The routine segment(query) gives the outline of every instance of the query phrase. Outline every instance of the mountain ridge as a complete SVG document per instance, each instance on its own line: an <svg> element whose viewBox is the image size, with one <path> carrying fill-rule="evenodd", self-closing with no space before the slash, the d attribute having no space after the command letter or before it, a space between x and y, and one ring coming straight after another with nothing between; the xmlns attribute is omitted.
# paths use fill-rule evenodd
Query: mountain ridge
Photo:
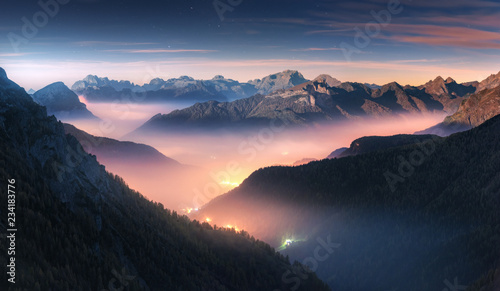
<svg viewBox="0 0 500 291"><path fill-rule="evenodd" d="M182 76L165 80L159 78L155 78L141 86L127 81L120 81L110 80L106 77L102 78L94 75L89 75L82 80L75 82L71 88L78 94L85 96L90 102L105 102L119 98L122 94L129 95L140 95L139 101L132 98L131 102L152 102L175 101L228 101L235 100L252 96L256 94L261 94L265 95L280 89L287 89L307 81L298 71L292 70L285 70L285 71L269 75L261 79L256 79L243 83L217 75L208 80L197 80L188 76Z"/></svg>
<svg viewBox="0 0 500 291"><path fill-rule="evenodd" d="M46 107L49 115L54 115L61 120L83 119L94 120L99 120L99 118L94 115L89 111L84 103L81 103L77 95L61 82L55 82L35 92L32 96L34 101L41 105Z"/></svg>
<svg viewBox="0 0 500 291"><path fill-rule="evenodd" d="M248 290L286 288L287 284L282 278L284 273L305 270L299 263L291 266L286 258L276 253L269 245L251 238L248 233L214 227L187 218L165 208L161 204L148 201L140 194L130 189L120 177L110 174L96 160L95 156L87 155L75 137L65 134L63 125L52 116L47 116L46 109L35 103L23 89L8 79L4 70L0 69L0 161L0 172L3 180L15 181L18 225L23 225L16 237L16 261L17 275L16 288L30 290L69 290L73 288L84 290L101 290L105 288L116 288L119 278L121 286L134 290L155 290L174 287L192 290L203 288L215 290ZM300 281L300 290L329 290L314 274L309 274L308 279ZM7 229L7 215L0 218L0 228ZM1 252L0 257L3 261L8 261L7 252ZM8 200L6 190L0 193L3 202Z"/></svg>
<svg viewBox="0 0 500 291"><path fill-rule="evenodd" d="M320 122L328 122L340 120L358 119L364 117L381 117L399 114L455 111L461 102L476 90L472 85L461 85L452 80L446 81L442 78L437 78L429 83L420 87L403 87L395 81L374 89L360 83L345 82L333 87L329 86L327 77L323 76L313 81L309 81L285 90L278 90L264 96L258 95L229 102L203 102L180 110L176 110L168 114L156 115L131 134L138 134L142 131L159 132L166 132L172 129L195 129L211 127L215 128L250 127L260 126L272 122L281 122L291 125L310 125ZM441 90L430 90L436 83Z"/></svg>
<svg viewBox="0 0 500 291"><path fill-rule="evenodd" d="M337 159L327 159L296 167L275 166L260 169L251 174L240 186L206 204L196 216L207 216L217 223L224 221L248 226L249 231L258 233L276 245L288 238L296 240L291 247L286 247L282 252L299 261L318 245L314 238L331 235L332 241L341 245L334 258L323 263L317 274L325 280L335 274L335 278L329 283L333 290L371 290L375 281L379 290L433 290L442 288L444 278L460 278L462 285L484 286L490 284L500 263L500 252L495 246L500 243L500 238L496 236L500 223L497 209L500 205L500 181L497 174L500 169L500 116L496 115L477 127L465 132L454 134L446 138L434 137L414 143ZM260 232L264 224L272 230L267 234Z"/></svg>
<svg viewBox="0 0 500 291"><path fill-rule="evenodd" d="M463 101L457 111L453 114L446 117L443 122L424 130L418 132L415 134L424 134L429 133L444 136L454 133L470 129L480 125L487 120L500 113L500 84L499 86L487 89L483 89L469 97L468 99ZM492 84L489 79L487 83Z"/></svg>

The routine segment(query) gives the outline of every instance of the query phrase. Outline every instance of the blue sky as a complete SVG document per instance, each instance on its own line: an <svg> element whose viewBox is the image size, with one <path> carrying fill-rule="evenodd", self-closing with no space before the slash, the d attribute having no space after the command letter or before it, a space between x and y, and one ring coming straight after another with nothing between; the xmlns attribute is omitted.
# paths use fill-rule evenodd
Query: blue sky
<svg viewBox="0 0 500 291"><path fill-rule="evenodd" d="M20 0L3 2L0 17L0 65L6 69L10 77L24 87L37 89L56 81L62 81L69 85L89 74L129 80L141 84L155 77L170 78L185 75L207 79L219 74L241 81L245 81L287 69L298 69L309 79L326 72L343 81L355 81L381 84L396 81L402 84L421 84L439 75L450 76L459 81L479 80L500 70L500 3L486 0L472 1L461 0L425 1L408 0L330 1L191 0L179 1L41 0L50 8L46 11L35 1ZM36 30L27 29L32 23Z"/></svg>

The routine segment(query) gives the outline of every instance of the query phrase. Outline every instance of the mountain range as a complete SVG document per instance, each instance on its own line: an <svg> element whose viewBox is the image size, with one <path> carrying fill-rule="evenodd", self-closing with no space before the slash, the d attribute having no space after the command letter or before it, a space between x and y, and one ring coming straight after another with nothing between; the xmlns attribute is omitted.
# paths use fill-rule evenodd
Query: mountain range
<svg viewBox="0 0 500 291"><path fill-rule="evenodd" d="M445 120L441 123L425 130L418 132L418 134L424 134L429 133L444 136L454 133L470 129L479 125L494 116L500 114L500 71L498 74L489 76L488 78L477 84L477 89L475 94L463 101L457 111L453 114L445 118Z"/></svg>
<svg viewBox="0 0 500 291"><path fill-rule="evenodd" d="M373 89L363 84L347 82L343 83L327 75L322 75L317 78L288 89L278 90L265 96L260 94L230 102L210 101L196 104L187 108L173 111L167 114L157 114L132 134L139 134L149 132L165 132L176 129L181 130L207 128L219 128L268 125L272 121L277 121L290 125L309 125L321 122L356 119L364 117L381 117L399 114L435 112L443 112L454 113L462 102L476 91L476 86L469 84L458 84L453 79L438 77L421 86L402 86L395 82L384 85L377 89Z"/></svg>
<svg viewBox="0 0 500 291"><path fill-rule="evenodd" d="M98 120L98 118L91 113L87 108L85 104L81 103L77 95L61 82L57 82L47 86L32 94L33 100L39 104L46 107L48 115L53 115L60 120L67 121L77 119L91 119Z"/></svg>
<svg viewBox="0 0 500 291"><path fill-rule="evenodd" d="M307 81L299 72L291 70L287 70L280 73L273 74L260 79L253 80L243 83L218 75L209 80L197 80L188 76L183 76L166 80L159 78L152 79L149 83L141 86L135 84L128 81L117 81L90 75L83 79L74 83L71 89L91 102L108 102L116 100L121 100L125 96L129 102L170 102L174 101L183 102L199 102L212 100L221 101L229 101L249 97L256 94L268 94L276 90L289 88Z"/></svg>
<svg viewBox="0 0 500 291"><path fill-rule="evenodd" d="M104 167L97 162L95 157L85 153L81 145L75 137L65 134L63 125L52 116L47 116L46 109L38 104L20 87L8 79L4 70L0 69L0 172L3 180L14 186L16 201L16 223L19 227L15 243L16 290L99 290L108 289L151 290L180 289L189 290L270 290L287 287L286 275L296 272L304 272L305 267L299 264L291 265L286 258L278 254L268 245L249 236L247 232L215 227L194 221L164 208L161 204L148 201L139 193L128 188L122 179L105 171ZM300 281L300 290L325 290L329 289L311 273ZM3 234L8 228L7 215L1 215L0 224ZM1 262L8 262L7 250L0 254ZM7 203L7 191L1 191L1 200ZM3 235L2 245L6 245L8 239Z"/></svg>
<svg viewBox="0 0 500 291"><path fill-rule="evenodd" d="M355 140L351 143L350 147L346 148L345 147L337 149L330 154L330 155L325 158L329 159L338 158L358 155L381 150L384 150L396 147L413 144L420 142L424 142L438 137L434 135L413 135L399 134L401 135L387 136L368 136L359 138Z"/></svg>

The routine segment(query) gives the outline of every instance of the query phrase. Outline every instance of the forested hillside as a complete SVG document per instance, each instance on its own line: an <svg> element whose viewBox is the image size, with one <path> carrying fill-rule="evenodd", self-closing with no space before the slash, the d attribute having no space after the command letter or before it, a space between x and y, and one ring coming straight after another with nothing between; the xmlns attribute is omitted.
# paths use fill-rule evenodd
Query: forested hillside
<svg viewBox="0 0 500 291"><path fill-rule="evenodd" d="M0 199L2 205L7 205L7 181L14 179L16 199L16 271L15 283L6 287L11 290L115 290L126 286L130 290L272 290L276 288L285 288L286 284L282 277L293 269L290 263L265 243L251 238L247 233L210 227L207 223L200 224L147 200L140 194L128 188L123 180L106 172L93 156L87 155L75 138L64 133L63 125L53 117L47 117L45 109L33 102L24 90L8 79L4 71L0 68L0 172L3 188ZM329 290L312 274L301 282L301 290ZM7 245L6 236L2 235L0 259L6 266L7 252L3 247ZM7 216L2 208L0 223L1 232L5 234L7 228ZM7 282L5 271L1 284ZM300 270L302 266L296 265L295 269Z"/></svg>

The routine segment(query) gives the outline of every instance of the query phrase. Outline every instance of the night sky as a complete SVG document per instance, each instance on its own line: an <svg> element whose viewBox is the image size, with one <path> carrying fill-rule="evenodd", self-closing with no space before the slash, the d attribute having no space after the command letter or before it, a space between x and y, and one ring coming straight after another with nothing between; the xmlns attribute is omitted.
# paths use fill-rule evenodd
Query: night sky
<svg viewBox="0 0 500 291"><path fill-rule="evenodd" d="M218 74L241 81L245 81L287 69L299 70L309 79L325 72L343 81L356 81L383 84L393 81L415 85L421 84L438 75L454 77L458 82L482 79L500 70L500 3L496 1L443 0L439 1L377 0L366 1L228 0L137 1L91 0L42 0L43 3L57 3L58 9L49 4L49 16L36 1L18 0L5 0L0 11L0 65L6 69L10 77L24 87L37 89L56 81L64 81L68 86L89 74L129 80L142 84L154 77L169 78L187 75L197 78L209 79ZM36 26L37 31L26 29L25 20Z"/></svg>

